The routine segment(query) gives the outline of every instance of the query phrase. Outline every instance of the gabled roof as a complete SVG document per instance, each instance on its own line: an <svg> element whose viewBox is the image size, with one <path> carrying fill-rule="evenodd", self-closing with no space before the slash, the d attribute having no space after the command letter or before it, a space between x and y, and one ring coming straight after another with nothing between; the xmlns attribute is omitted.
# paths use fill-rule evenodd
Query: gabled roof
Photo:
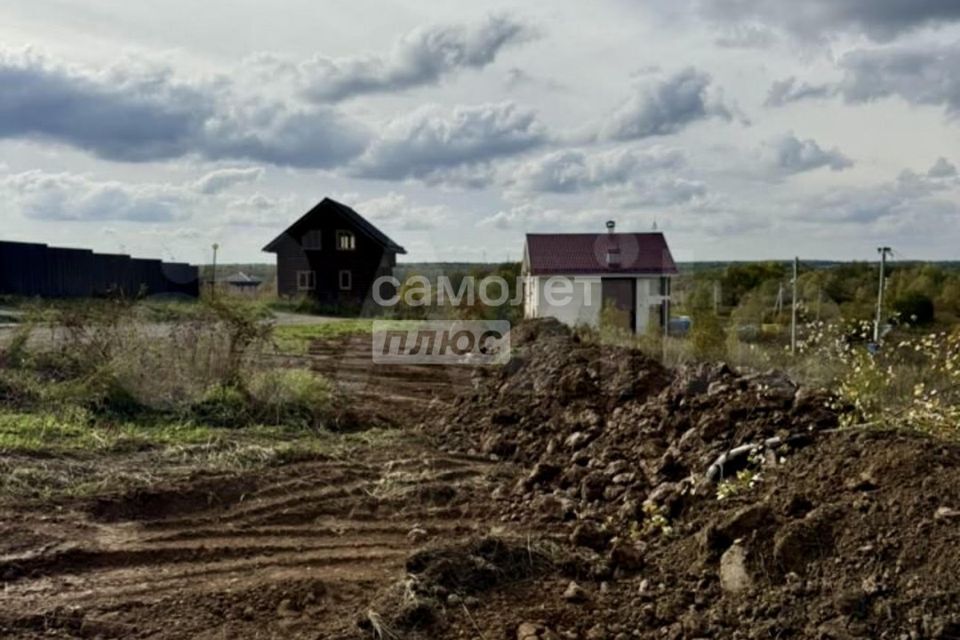
<svg viewBox="0 0 960 640"><path fill-rule="evenodd" d="M241 271L226 278L225 280L228 284L235 285L258 285L262 283L262 279L245 273Z"/></svg>
<svg viewBox="0 0 960 640"><path fill-rule="evenodd" d="M677 274L677 268L663 234L659 232L643 233L610 233L526 234L526 254L530 275L641 274ZM612 251L613 261L608 261L608 256Z"/></svg>
<svg viewBox="0 0 960 640"><path fill-rule="evenodd" d="M290 231L311 217L322 214L323 210L332 208L354 224L357 229L388 250L400 254L406 254L405 249L393 241L353 209L343 204L329 198L324 199L294 223L285 231L263 248L264 252L275 252L281 242Z"/></svg>

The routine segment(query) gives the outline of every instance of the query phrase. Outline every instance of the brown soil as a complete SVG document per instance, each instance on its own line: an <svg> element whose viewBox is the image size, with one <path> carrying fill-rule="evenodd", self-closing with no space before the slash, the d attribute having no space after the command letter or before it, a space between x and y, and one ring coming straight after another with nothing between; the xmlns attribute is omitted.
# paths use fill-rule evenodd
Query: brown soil
<svg viewBox="0 0 960 640"><path fill-rule="evenodd" d="M504 368L473 372L442 367L372 367L364 338L314 346L308 359L376 414L408 428L412 435L394 450L373 449L360 460L313 460L245 477L200 477L184 484L58 506L23 506L6 514L0 538L0 637L233 638L479 638L490 640L672 638L960 638L960 448L908 432L837 429L837 405L828 394L806 391L777 373L742 375L718 364L670 372L637 352L581 342L553 322L524 324L515 334L516 357ZM745 444L764 444L718 468L717 480L729 480L743 468L754 474L753 487L743 481L721 501L707 471L720 455Z"/></svg>
<svg viewBox="0 0 960 640"><path fill-rule="evenodd" d="M257 477L207 479L201 492L196 486L172 487L91 501L83 508L47 515L26 510L8 514L0 571L6 587L0 597L0 637L118 637L179 638L327 637L338 629L354 629L353 611L366 603L385 580L401 576L407 555L428 539L474 535L493 514L482 498L491 465L468 456L433 456L411 447L405 451L383 452L362 461L317 461L287 466ZM234 492L239 485L248 488L242 495Z"/></svg>

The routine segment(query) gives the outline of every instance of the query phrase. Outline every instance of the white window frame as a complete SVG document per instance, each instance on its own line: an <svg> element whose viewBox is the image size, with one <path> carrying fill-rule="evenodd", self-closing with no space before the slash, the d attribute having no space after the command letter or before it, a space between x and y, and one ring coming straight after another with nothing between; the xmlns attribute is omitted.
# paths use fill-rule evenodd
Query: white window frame
<svg viewBox="0 0 960 640"><path fill-rule="evenodd" d="M318 229L306 231L306 233L302 236L301 243L302 250L317 251L321 250L322 244L322 231ZM313 236L315 233L316 243L314 244L309 244L307 239Z"/></svg>
<svg viewBox="0 0 960 640"><path fill-rule="evenodd" d="M316 272L311 270L306 270L302 271L297 271L297 289L300 291L312 291L316 289Z"/></svg>
<svg viewBox="0 0 960 640"><path fill-rule="evenodd" d="M352 272L349 270L340 270L338 277L338 282L340 290L345 291L352 290ZM346 276L346 285L345 287L344 280L344 276Z"/></svg>
<svg viewBox="0 0 960 640"><path fill-rule="evenodd" d="M336 247L338 251L354 251L356 248L356 237L354 233L348 230L336 230ZM341 239L348 238L345 246Z"/></svg>

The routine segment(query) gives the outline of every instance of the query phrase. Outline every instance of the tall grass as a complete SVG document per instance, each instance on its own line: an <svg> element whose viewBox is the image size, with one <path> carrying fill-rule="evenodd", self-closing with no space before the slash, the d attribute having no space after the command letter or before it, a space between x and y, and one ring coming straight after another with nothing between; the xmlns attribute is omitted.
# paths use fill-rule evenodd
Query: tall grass
<svg viewBox="0 0 960 640"><path fill-rule="evenodd" d="M717 332L713 326L702 334L681 338L654 334L639 336L607 328L600 330L579 329L580 338L638 348L671 368L706 361L723 361L738 369L750 371L782 370L795 380L812 387L825 388L835 392L837 408L843 409L842 424L915 429L944 438L960 439L960 326L950 330L928 331L902 324L875 348L870 346L871 323L822 322L816 321L801 325L796 353L780 342L744 342L731 330ZM712 342L704 346L705 335L712 335Z"/></svg>
<svg viewBox="0 0 960 640"><path fill-rule="evenodd" d="M161 414L172 419L206 421L221 426L242 427L254 424L292 424L317 429L333 418L335 389L325 380L309 371L279 371L269 368L263 355L271 349L274 326L264 315L262 306L222 296L198 302L189 312L162 323L145 321L143 309L127 300L97 301L45 309L0 350L0 401L11 408L87 412L91 421L110 419L152 419Z"/></svg>

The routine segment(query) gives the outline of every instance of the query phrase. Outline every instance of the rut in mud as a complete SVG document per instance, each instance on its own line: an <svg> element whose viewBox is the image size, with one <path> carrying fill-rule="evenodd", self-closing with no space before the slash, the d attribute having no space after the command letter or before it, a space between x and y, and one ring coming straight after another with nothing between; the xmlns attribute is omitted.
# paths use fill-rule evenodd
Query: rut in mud
<svg viewBox="0 0 960 640"><path fill-rule="evenodd" d="M341 611L351 599L362 603L384 580L402 574L405 557L429 536L452 538L472 534L487 515L474 490L482 485L490 465L465 457L426 457L414 451L415 457L303 463L258 480L260 486L224 505L211 493L212 506L184 505L184 514L168 508L164 518L151 515L163 499L161 492L150 494L143 510L142 494L95 503L73 532L76 538L34 553L22 553L2 561L7 588L0 597L1 624L10 632L61 630L67 638L82 628L108 637L201 638L204 631L237 632L239 637L256 637L241 630L248 628L264 633L272 629L317 638L318 624L339 620L350 628ZM231 493L235 479L224 479L224 488ZM171 500L180 502L179 491L169 490Z"/></svg>
<svg viewBox="0 0 960 640"><path fill-rule="evenodd" d="M100 498L64 513L40 515L27 511L9 516L0 571L6 587L0 595L0 637L287 638L323 638L356 630L353 612L362 610L377 589L404 574L404 560L413 550L430 538L454 539L475 534L492 515L489 481L498 468L479 457L436 454L411 439L396 450L375 449L362 460L316 460L285 466L254 476L203 478L188 484ZM462 373L425 367L408 370L371 368L368 338L314 346L309 357L311 365L396 420L444 395L450 398L469 378ZM45 531L42 545L29 538L33 529Z"/></svg>

